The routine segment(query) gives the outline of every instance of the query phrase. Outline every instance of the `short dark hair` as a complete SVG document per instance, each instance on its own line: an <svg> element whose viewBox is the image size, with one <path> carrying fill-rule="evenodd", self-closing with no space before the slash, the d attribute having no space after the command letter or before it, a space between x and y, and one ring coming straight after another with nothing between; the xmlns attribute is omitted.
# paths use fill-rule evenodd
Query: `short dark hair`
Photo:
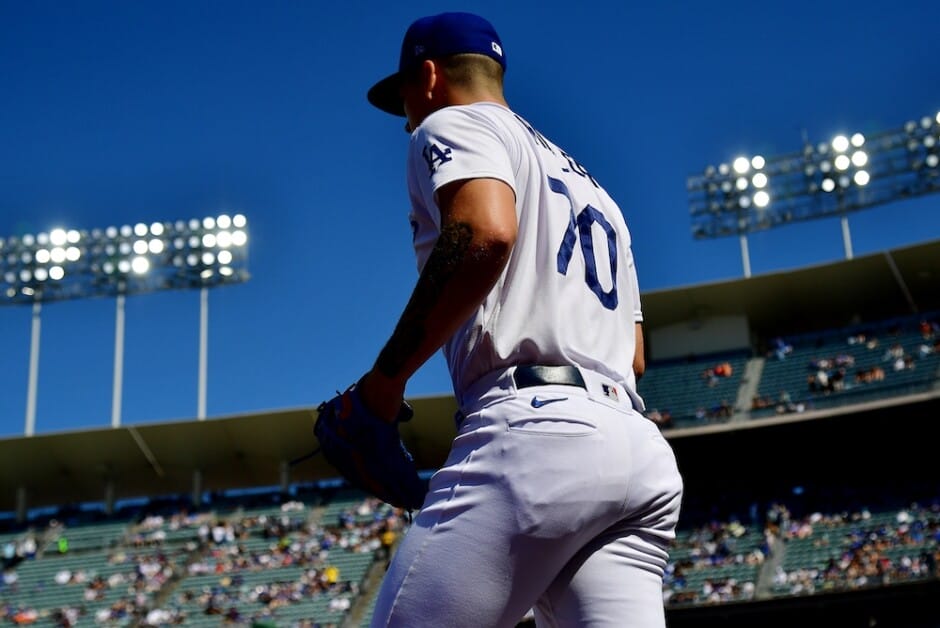
<svg viewBox="0 0 940 628"><path fill-rule="evenodd" d="M504 70L500 63L486 55L471 53L463 53L442 58L438 60L443 73L449 82L462 86L468 86L481 80L502 89L503 83Z"/></svg>
<svg viewBox="0 0 940 628"><path fill-rule="evenodd" d="M481 80L502 90L504 69L498 62L488 56L472 53L462 53L435 59L435 62L449 82L461 86L468 86ZM418 80L421 74L421 67L420 65L400 75L403 84L413 83Z"/></svg>

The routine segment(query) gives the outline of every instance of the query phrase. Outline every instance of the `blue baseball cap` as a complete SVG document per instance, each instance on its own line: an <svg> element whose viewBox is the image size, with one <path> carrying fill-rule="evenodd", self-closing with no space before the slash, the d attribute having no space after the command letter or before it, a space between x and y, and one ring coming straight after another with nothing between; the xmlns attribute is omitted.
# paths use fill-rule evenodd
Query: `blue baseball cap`
<svg viewBox="0 0 940 628"><path fill-rule="evenodd" d="M399 91L404 76L421 65L425 60L466 53L473 53L485 55L497 61L505 71L506 63L501 40L490 22L477 15L461 12L449 12L417 19L407 30L402 43L398 71L376 83L368 92L367 97L370 103L381 110L397 116L405 116L403 104Z"/></svg>

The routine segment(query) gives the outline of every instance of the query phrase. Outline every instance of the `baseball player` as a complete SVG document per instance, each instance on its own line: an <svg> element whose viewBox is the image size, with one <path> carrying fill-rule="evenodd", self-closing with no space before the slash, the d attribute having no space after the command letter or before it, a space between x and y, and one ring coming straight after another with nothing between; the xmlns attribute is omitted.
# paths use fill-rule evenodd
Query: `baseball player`
<svg viewBox="0 0 940 628"><path fill-rule="evenodd" d="M365 407L392 422L401 406L407 380L434 352L443 347L459 406L457 434L445 465L433 475L425 501L390 565L374 610L373 626L512 627L533 607L539 626L663 626L662 577L679 510L683 486L672 451L655 425L640 414L644 404L636 392L634 365L641 311L629 231L618 206L585 167L509 108L501 90L507 52L490 22L468 13L446 13L416 20L404 35L398 71L369 89L368 100L382 111L405 117L411 135L407 165L414 247L421 276L390 339L358 386Z"/></svg>

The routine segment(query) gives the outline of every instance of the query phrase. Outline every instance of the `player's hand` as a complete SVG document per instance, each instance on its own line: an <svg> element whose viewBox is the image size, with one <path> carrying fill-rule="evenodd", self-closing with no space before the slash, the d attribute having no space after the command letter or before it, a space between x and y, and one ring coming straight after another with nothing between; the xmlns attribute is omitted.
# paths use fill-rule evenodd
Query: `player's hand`
<svg viewBox="0 0 940 628"><path fill-rule="evenodd" d="M399 405L395 420L387 421L371 412L363 402L358 383L322 403L317 409L314 431L320 450L330 463L354 486L394 506L415 510L421 507L429 485L419 475L413 458L400 438L398 424L411 419L413 415L411 407L403 403Z"/></svg>
<svg viewBox="0 0 940 628"><path fill-rule="evenodd" d="M385 376L380 372L372 369L359 380L357 387L364 406L376 416L390 423L394 421L399 413L404 395L404 384Z"/></svg>

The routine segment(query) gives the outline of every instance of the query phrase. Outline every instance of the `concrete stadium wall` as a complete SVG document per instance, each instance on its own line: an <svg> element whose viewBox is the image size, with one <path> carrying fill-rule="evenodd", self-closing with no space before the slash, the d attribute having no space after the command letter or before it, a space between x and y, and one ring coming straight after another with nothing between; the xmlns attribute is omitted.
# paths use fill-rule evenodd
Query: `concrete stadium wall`
<svg viewBox="0 0 940 628"><path fill-rule="evenodd" d="M721 316L691 320L650 330L649 335L649 358L654 360L684 357L694 353L699 355L730 350L744 349L750 347L750 331L746 316Z"/></svg>

